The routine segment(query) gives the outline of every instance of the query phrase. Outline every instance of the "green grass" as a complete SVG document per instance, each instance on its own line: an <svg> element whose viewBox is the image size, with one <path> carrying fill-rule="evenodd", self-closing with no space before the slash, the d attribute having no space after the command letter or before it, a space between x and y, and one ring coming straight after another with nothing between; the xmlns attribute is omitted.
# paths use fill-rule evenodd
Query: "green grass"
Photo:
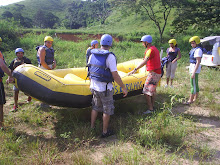
<svg viewBox="0 0 220 165"><path fill-rule="evenodd" d="M116 135L108 139L100 139L100 135L102 128L102 118L100 113L96 123L96 129L91 132L90 125L90 108L78 109L56 107L44 110L39 108L39 102L35 101L31 104L23 104L16 113L9 112L13 105L12 85L5 86L7 100L9 104L5 104L5 126L7 127L5 131L0 130L0 139L1 143L0 152L0 164L103 164L182 164L182 160L186 160L192 162L196 160L202 162L213 158L215 151L205 143L199 145L201 139L188 138L205 130L196 126L197 120L201 117L193 114L184 114L188 109L198 107L208 109L211 117L218 121L220 120L219 99L219 70L203 67L199 76L200 94L198 101L190 107L184 106L181 103L189 97L190 88L188 71L186 67L188 64L188 56L185 56L183 50L183 57L179 62L174 83L174 88L164 88L165 80L165 75L161 81L161 86L157 90L157 97L155 105L157 111L154 115L146 117L139 114L146 110L147 106L143 95L136 96L117 101L115 103L115 114L111 118L110 127L115 131ZM77 42L64 41L54 37L55 57L59 68L77 67L81 67L85 66L85 51L91 41L88 40ZM128 60L138 58L143 58L145 49L140 42L122 41L124 42L114 42L111 50L116 54L119 63ZM45 34L36 35L32 34L26 34L21 40L22 47L25 49L25 55L32 60L33 64L37 66L35 46L42 44ZM8 63L15 57L13 50L8 52L3 52ZM24 102L28 97L20 92L19 102Z"/></svg>

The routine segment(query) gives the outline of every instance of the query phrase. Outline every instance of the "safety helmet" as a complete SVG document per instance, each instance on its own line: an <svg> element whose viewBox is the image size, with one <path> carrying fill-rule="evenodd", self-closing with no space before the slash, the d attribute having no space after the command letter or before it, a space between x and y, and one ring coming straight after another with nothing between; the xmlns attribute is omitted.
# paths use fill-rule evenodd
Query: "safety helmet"
<svg viewBox="0 0 220 165"><path fill-rule="evenodd" d="M145 42L152 43L152 36L150 35L144 35L143 37L142 35L141 41Z"/></svg>
<svg viewBox="0 0 220 165"><path fill-rule="evenodd" d="M113 39L112 39L111 35L107 34L104 34L101 38L100 45L105 45L112 46Z"/></svg>
<svg viewBox="0 0 220 165"><path fill-rule="evenodd" d="M167 42L170 44L173 44L175 47L177 43L175 39L171 39Z"/></svg>
<svg viewBox="0 0 220 165"><path fill-rule="evenodd" d="M17 48L15 51L15 56L16 54L16 53L21 52L25 53L23 52L25 51L21 48Z"/></svg>
<svg viewBox="0 0 220 165"><path fill-rule="evenodd" d="M97 40L93 40L92 42L91 40L91 46L97 44L99 42Z"/></svg>
<svg viewBox="0 0 220 165"><path fill-rule="evenodd" d="M2 42L2 38L0 36L0 42Z"/></svg>
<svg viewBox="0 0 220 165"><path fill-rule="evenodd" d="M51 36L47 36L44 38L44 42L47 41L53 41L53 38Z"/></svg>
<svg viewBox="0 0 220 165"><path fill-rule="evenodd" d="M197 45L198 44L200 43L200 38L198 36L194 36L189 39L190 44L192 41L195 41Z"/></svg>

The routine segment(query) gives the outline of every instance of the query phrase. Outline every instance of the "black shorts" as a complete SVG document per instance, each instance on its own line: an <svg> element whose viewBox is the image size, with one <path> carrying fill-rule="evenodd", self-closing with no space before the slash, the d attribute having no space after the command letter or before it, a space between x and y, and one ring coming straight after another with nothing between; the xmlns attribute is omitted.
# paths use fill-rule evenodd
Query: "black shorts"
<svg viewBox="0 0 220 165"><path fill-rule="evenodd" d="M0 105L2 105L6 103L5 97L4 86L2 82L0 82Z"/></svg>

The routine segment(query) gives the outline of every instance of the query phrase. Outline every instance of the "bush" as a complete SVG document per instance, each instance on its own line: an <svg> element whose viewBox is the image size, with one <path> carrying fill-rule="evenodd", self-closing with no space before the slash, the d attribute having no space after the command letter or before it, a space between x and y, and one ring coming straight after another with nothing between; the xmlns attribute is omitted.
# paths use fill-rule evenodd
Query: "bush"
<svg viewBox="0 0 220 165"><path fill-rule="evenodd" d="M12 19L11 21L0 20L0 35L3 41L1 46L1 50L5 51L13 49L14 50L16 48L21 46L19 40L20 36L18 36L22 33L20 33L21 29L18 27L18 23L16 22Z"/></svg>

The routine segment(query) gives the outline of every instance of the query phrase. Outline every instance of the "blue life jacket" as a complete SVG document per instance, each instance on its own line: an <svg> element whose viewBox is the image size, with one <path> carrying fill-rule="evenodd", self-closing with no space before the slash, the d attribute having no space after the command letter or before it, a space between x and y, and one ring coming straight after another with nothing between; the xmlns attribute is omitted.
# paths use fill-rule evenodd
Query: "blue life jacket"
<svg viewBox="0 0 220 165"><path fill-rule="evenodd" d="M54 52L55 52L53 48L51 48L53 47L49 48L44 45L40 45L42 46L37 46L36 49L38 51L39 48L42 47L45 49L46 53L45 58L45 62L48 64L46 65L50 65L53 64L54 60ZM37 56L38 64L41 65L40 63L40 59L38 53L37 54Z"/></svg>
<svg viewBox="0 0 220 165"><path fill-rule="evenodd" d="M86 63L88 63L88 60L91 54L91 50L93 50L89 47L86 52Z"/></svg>
<svg viewBox="0 0 220 165"><path fill-rule="evenodd" d="M189 62L192 63L196 64L196 58L194 58L194 54L196 50L197 49L198 49L198 48L202 50L201 47L196 47L196 48L192 48L189 54L190 58Z"/></svg>
<svg viewBox="0 0 220 165"><path fill-rule="evenodd" d="M105 50L92 49L91 52L91 58L89 64L87 65L88 67L88 75L90 78L91 79L102 82L107 82L105 83L113 82L114 80L111 72L109 68L107 68L106 64L106 60L109 54L113 54L115 56L113 53Z"/></svg>

